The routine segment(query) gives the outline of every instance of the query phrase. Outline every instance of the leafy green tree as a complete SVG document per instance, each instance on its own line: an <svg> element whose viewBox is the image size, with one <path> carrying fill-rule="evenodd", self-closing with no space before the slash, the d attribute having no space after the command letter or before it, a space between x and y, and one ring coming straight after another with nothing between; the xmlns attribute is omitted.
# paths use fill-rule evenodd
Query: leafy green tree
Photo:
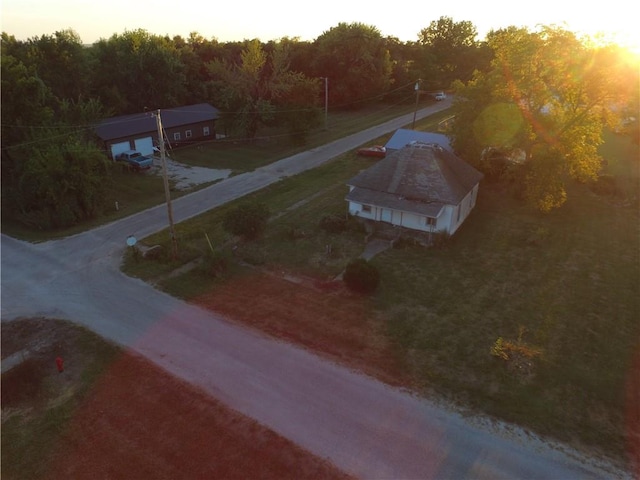
<svg viewBox="0 0 640 480"><path fill-rule="evenodd" d="M420 70L418 61L424 48L416 42L401 42L397 37L387 37L384 39L386 48L389 52L392 65L390 85L391 89L390 95L396 96L402 98L407 98L407 92L412 100L415 97L413 87L418 79L425 78L422 71ZM407 85L411 87L408 89L401 87Z"/></svg>
<svg viewBox="0 0 640 480"><path fill-rule="evenodd" d="M447 88L456 80L466 81L470 80L474 71L487 65L488 59L477 40L477 31L472 22L468 21L455 22L452 18L446 16L430 23L429 27L421 30L418 36L420 44L423 48L421 58L418 62L422 70L423 88L430 89L438 89Z"/></svg>
<svg viewBox="0 0 640 480"><path fill-rule="evenodd" d="M573 33L557 28L544 28L538 33L525 29L512 27L489 34L488 42L496 55L487 74L477 72L473 79L465 85L458 83L455 91L459 99L454 106L456 118L452 133L452 141L455 149L465 158L478 166L485 151L499 151L514 164L509 173L515 176L518 189L529 203L542 211L549 211L562 205L566 199L565 181L570 178L583 182L595 178L601 166L601 160L597 150L601 142L602 128L613 121L611 107L624 99L624 95L614 56L609 55L606 48L590 48L576 38Z"/></svg>
<svg viewBox="0 0 640 480"><path fill-rule="evenodd" d="M269 210L266 205L257 203L244 203L229 211L223 218L223 225L224 229L233 234L242 237L247 240L254 240L258 238L263 234L267 224L269 216Z"/></svg>
<svg viewBox="0 0 640 480"><path fill-rule="evenodd" d="M18 181L19 169L22 159L16 146L32 142L34 136L53 121L55 100L50 90L37 75L33 67L29 68L22 62L11 55L5 55L3 43L3 54L0 59L1 69L1 80L2 126L1 130L2 140L2 150L1 157L2 173L1 177L3 208L5 212L17 194L15 187Z"/></svg>
<svg viewBox="0 0 640 480"><path fill-rule="evenodd" d="M184 39L179 36L174 37L172 41L180 56L181 63L183 63L185 79L185 89L184 102L188 104L193 104L200 103L211 97L212 91L209 81L209 77L206 64L214 60L223 58L223 45L219 43L216 39L206 39L201 35L196 32L191 32L188 38Z"/></svg>
<svg viewBox="0 0 640 480"><path fill-rule="evenodd" d="M95 217L101 213L105 203L106 194L111 184L111 164L103 153L91 142L87 142L72 134L61 137L59 131L44 130L40 134L42 138L31 144L17 147L19 157L21 161L17 173L17 182L11 187L14 192L11 205L12 217L30 228L49 229L68 227Z"/></svg>
<svg viewBox="0 0 640 480"><path fill-rule="evenodd" d="M359 293L368 294L373 293L378 287L380 280L380 274L378 269L366 260L361 257L350 262L347 266L343 275L343 280L349 289Z"/></svg>
<svg viewBox="0 0 640 480"><path fill-rule="evenodd" d="M248 42L240 57L238 64L223 60L214 60L207 65L211 77L217 91L214 102L227 112L226 120L234 131L240 132L250 139L255 137L260 126L271 124L279 120L289 125L294 134L304 134L317 120L317 112L313 111L318 95L319 83L316 79L310 80L301 73L290 71L288 44L277 43L271 46L271 52L267 52L258 40ZM278 115L278 109L285 114Z"/></svg>
<svg viewBox="0 0 640 480"><path fill-rule="evenodd" d="M332 106L349 106L354 107L363 101L370 100L387 92L391 81L392 63L385 39L381 35L377 28L360 23L339 23L338 25L325 32L315 40L316 54L314 62L314 69L317 77L328 77L330 82L330 90L329 101Z"/></svg>
<svg viewBox="0 0 640 480"><path fill-rule="evenodd" d="M186 96L184 66L179 52L174 43L169 38L150 34L145 30L140 29L120 34L115 34L108 39L101 39L91 47L94 74L93 78L94 94L99 97L106 108L119 114L136 113L159 108L168 108L182 105Z"/></svg>
<svg viewBox="0 0 640 480"><path fill-rule="evenodd" d="M61 100L67 99L75 101L84 96L88 96L90 79L90 67L87 47L84 46L80 37L75 31L68 29L56 32L52 35L35 36L27 41L27 52L28 64L34 67L38 75L51 90L54 96Z"/></svg>

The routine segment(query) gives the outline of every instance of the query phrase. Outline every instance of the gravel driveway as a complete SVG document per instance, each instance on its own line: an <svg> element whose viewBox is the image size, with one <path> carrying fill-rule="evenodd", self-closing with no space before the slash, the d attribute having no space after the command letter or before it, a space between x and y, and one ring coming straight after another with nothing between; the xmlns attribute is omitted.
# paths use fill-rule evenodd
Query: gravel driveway
<svg viewBox="0 0 640 480"><path fill-rule="evenodd" d="M195 186L203 184L226 179L233 172L229 169L211 169L202 167L186 165L175 161L168 156L166 157L167 175L175 184L175 189L180 190L186 190ZM162 175L162 162L160 156L156 155L153 160L153 174Z"/></svg>

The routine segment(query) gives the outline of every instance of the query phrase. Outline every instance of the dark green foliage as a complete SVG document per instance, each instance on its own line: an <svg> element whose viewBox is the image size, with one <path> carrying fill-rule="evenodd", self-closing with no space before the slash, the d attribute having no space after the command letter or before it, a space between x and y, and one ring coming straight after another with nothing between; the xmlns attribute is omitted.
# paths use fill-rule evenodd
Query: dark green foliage
<svg viewBox="0 0 640 480"><path fill-rule="evenodd" d="M224 277L229 268L229 257L220 251L216 251L205 256L202 264L202 268L206 275L215 278Z"/></svg>
<svg viewBox="0 0 640 480"><path fill-rule="evenodd" d="M466 21L455 22L452 18L443 16L436 21L432 21L428 27L421 30L418 35L422 50L417 62L421 70L421 76L424 80L423 88L428 90L448 88L454 80L466 81L471 80L474 70L485 70L493 53L476 40L477 30L473 23Z"/></svg>
<svg viewBox="0 0 640 480"><path fill-rule="evenodd" d="M329 233L340 233L346 230L347 226L347 222L344 216L340 215L325 215L320 221L320 227L324 230Z"/></svg>
<svg viewBox="0 0 640 480"><path fill-rule="evenodd" d="M111 179L111 165L104 155L93 145L70 136L55 143L40 144L37 148L24 148L14 154L20 161L15 173L15 181L9 186L6 198L18 221L29 227L45 230L68 227L96 217L102 210Z"/></svg>
<svg viewBox="0 0 640 480"><path fill-rule="evenodd" d="M266 227L269 215L269 210L266 205L257 203L245 203L228 212L223 219L223 228L234 235L242 237L246 240L254 240L258 238L263 234Z"/></svg>
<svg viewBox="0 0 640 480"><path fill-rule="evenodd" d="M101 39L91 47L90 54L93 65L93 81L96 92L102 103L119 114L136 113L149 109L166 108L182 105L186 92L185 66L182 62L181 54L174 43L167 37L152 34L142 29L112 35L109 39Z"/></svg>
<svg viewBox="0 0 640 480"><path fill-rule="evenodd" d="M360 102L386 92L390 85L393 64L386 43L378 29L372 26L355 22L350 24L342 23L326 31L315 40L314 44L316 51L312 61L318 76L327 76L329 80L329 89L331 93L329 97L330 106L354 105L355 102Z"/></svg>
<svg viewBox="0 0 640 480"><path fill-rule="evenodd" d="M343 276L343 279L348 288L358 293L369 294L374 292L378 287L380 280L380 274L377 268L364 259L359 258L350 262L347 266Z"/></svg>

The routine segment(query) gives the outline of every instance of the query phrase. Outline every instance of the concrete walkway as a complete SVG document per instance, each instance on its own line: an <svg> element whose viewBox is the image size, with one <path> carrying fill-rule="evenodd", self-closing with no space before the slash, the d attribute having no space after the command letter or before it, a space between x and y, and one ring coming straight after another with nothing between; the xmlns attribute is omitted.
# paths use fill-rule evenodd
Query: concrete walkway
<svg viewBox="0 0 640 480"><path fill-rule="evenodd" d="M363 252L360 257L368 261L378 254L392 247L392 242L389 240L375 238L369 241L368 241Z"/></svg>

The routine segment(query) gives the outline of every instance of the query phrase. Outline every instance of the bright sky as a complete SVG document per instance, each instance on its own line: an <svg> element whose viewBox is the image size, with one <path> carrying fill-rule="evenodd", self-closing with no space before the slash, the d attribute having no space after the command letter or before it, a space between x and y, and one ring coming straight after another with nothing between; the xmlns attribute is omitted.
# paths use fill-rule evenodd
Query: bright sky
<svg viewBox="0 0 640 480"><path fill-rule="evenodd" d="M1 30L21 40L70 28L79 34L83 42L88 44L117 33L141 28L155 34L186 37L191 32L196 31L206 38L215 38L221 42L258 38L264 42L285 37L313 40L340 22L359 22L376 27L383 36L394 36L403 41L416 41L420 30L429 26L430 22L446 15L456 21L470 21L476 26L481 40L489 30L514 25L535 29L537 25L559 25L578 34L596 35L602 33L609 39L631 47L640 54L640 39L637 16L631 13L628 0L610 0L606 2L571 2L559 0L535 0L527 2L508 2L504 0L463 0L437 3L424 0L408 0L378 4L369 0L320 0L316 1L284 0L245 0L241 1L195 0L182 2L173 0L1 0Z"/></svg>

